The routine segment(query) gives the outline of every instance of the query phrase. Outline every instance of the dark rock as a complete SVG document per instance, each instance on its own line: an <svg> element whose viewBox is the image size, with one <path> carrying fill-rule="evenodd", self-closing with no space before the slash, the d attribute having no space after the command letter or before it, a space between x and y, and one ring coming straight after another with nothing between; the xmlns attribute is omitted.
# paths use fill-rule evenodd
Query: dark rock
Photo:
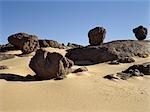
<svg viewBox="0 0 150 112"><path fill-rule="evenodd" d="M73 62L65 57L64 57L60 54L55 52L53 53L47 52L41 49L40 49L36 51L36 53L31 60L29 66L36 74L40 79L45 80L43 79L60 78L65 77L65 75L66 75L72 70L70 70L73 65Z"/></svg>
<svg viewBox="0 0 150 112"><path fill-rule="evenodd" d="M18 34L14 34L8 37L8 39L9 43L10 43L16 47L16 48L21 50L23 53L24 54L28 54L32 52L37 50L39 46L38 37L34 35L30 35L26 33L16 33Z"/></svg>
<svg viewBox="0 0 150 112"><path fill-rule="evenodd" d="M18 50L15 46L9 43L5 45L1 45L0 48L0 52L4 52L14 50Z"/></svg>
<svg viewBox="0 0 150 112"><path fill-rule="evenodd" d="M132 63L136 61L131 57L123 57L118 60L120 63Z"/></svg>
<svg viewBox="0 0 150 112"><path fill-rule="evenodd" d="M121 64L117 61L119 60L114 60L109 63L111 65L117 65Z"/></svg>
<svg viewBox="0 0 150 112"><path fill-rule="evenodd" d="M73 71L72 73L75 73L88 71L89 70L85 67L80 67L82 68L79 68Z"/></svg>
<svg viewBox="0 0 150 112"><path fill-rule="evenodd" d="M88 32L89 41L90 45L95 45L93 46L97 45L101 45L99 44L103 43L104 39L105 39L106 31L103 27L96 27L92 29Z"/></svg>
<svg viewBox="0 0 150 112"><path fill-rule="evenodd" d="M133 32L138 40L142 40L146 39L147 33L147 28L146 28L142 26L138 26L138 27L133 29Z"/></svg>
<svg viewBox="0 0 150 112"><path fill-rule="evenodd" d="M8 67L4 65L0 65L0 70L7 69L8 69Z"/></svg>
<svg viewBox="0 0 150 112"><path fill-rule="evenodd" d="M127 73L129 73L131 70L136 71L134 70L139 70L141 74L142 73L145 75L150 75L150 62L146 62L148 63L138 64L140 65L134 65L128 68L128 69L122 72Z"/></svg>
<svg viewBox="0 0 150 112"><path fill-rule="evenodd" d="M130 78L131 76L132 78L132 74L128 73L119 72L119 74L118 72L116 76L120 78L118 79L126 80Z"/></svg>
<svg viewBox="0 0 150 112"><path fill-rule="evenodd" d="M67 46L67 47L76 48L80 48L84 47L84 46L72 43L68 43Z"/></svg>
<svg viewBox="0 0 150 112"><path fill-rule="evenodd" d="M64 49L66 47L64 45L57 42L58 41L50 40L39 40L39 43L40 47L50 47L55 48Z"/></svg>
<svg viewBox="0 0 150 112"><path fill-rule="evenodd" d="M0 61L3 60L10 59L15 57L15 55L11 54L0 54Z"/></svg>
<svg viewBox="0 0 150 112"><path fill-rule="evenodd" d="M93 63L98 63L110 61L114 60L118 60L118 59L126 57L130 57L142 55L149 55L150 53L150 41L144 41L126 40L120 40L118 41L114 41L103 44L99 46L89 46L81 48L76 48L67 50L67 52L66 57L67 57L75 62L75 64L79 61L89 61ZM134 61L132 60L127 60L130 61Z"/></svg>

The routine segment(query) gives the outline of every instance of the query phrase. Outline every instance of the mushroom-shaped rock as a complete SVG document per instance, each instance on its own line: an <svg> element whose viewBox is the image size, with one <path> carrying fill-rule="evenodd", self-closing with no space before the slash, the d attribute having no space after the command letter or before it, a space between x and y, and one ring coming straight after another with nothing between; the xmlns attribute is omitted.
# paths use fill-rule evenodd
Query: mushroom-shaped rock
<svg viewBox="0 0 150 112"><path fill-rule="evenodd" d="M89 41L90 45L94 45L92 46L97 45L101 45L99 44L103 43L106 33L106 30L102 27L96 27L92 29L88 32Z"/></svg>
<svg viewBox="0 0 150 112"><path fill-rule="evenodd" d="M133 32L138 40L142 40L146 39L147 33L147 28L146 28L142 26L139 26L135 28L134 27Z"/></svg>
<svg viewBox="0 0 150 112"><path fill-rule="evenodd" d="M36 53L31 60L29 66L36 74L40 79L44 80L54 78L59 78L63 77L69 73L71 72L71 68L74 64L73 61L72 61L67 58L62 56L61 54L54 52L53 53L45 51L41 49L40 49L36 51Z"/></svg>
<svg viewBox="0 0 150 112"><path fill-rule="evenodd" d="M26 33L16 33L18 34L14 34L8 37L8 39L9 43L10 43L16 47L16 48L20 49L23 53L24 54L28 54L36 50L37 50L37 49L39 46L38 37L34 35L30 35Z"/></svg>

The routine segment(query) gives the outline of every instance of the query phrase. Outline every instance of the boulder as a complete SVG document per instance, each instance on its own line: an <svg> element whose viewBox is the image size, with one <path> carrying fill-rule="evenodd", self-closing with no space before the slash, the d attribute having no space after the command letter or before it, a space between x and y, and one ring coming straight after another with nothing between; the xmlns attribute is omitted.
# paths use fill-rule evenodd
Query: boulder
<svg viewBox="0 0 150 112"><path fill-rule="evenodd" d="M53 53L45 51L41 49L40 49L36 51L36 53L31 60L29 66L36 74L40 79L44 80L54 78L62 78L66 75L71 72L71 67L73 66L73 62L67 58L62 56L61 54L54 52Z"/></svg>
<svg viewBox="0 0 150 112"><path fill-rule="evenodd" d="M89 41L90 45L94 46L97 45L101 45L99 44L103 43L104 39L105 39L106 31L103 27L96 27L92 29L88 32Z"/></svg>
<svg viewBox="0 0 150 112"><path fill-rule="evenodd" d="M133 32L138 40L142 40L146 39L147 33L148 31L146 30L148 29L142 26L139 26L133 29Z"/></svg>
<svg viewBox="0 0 150 112"><path fill-rule="evenodd" d="M23 53L24 54L28 54L32 52L37 50L39 46L38 37L34 35L30 35L26 33L16 33L18 34L14 34L8 37L8 39L9 43L13 45L18 49L20 49Z"/></svg>
<svg viewBox="0 0 150 112"><path fill-rule="evenodd" d="M145 41L127 40L120 40L118 41L114 41L102 44L103 45L95 46L88 46L81 48L76 48L67 50L67 52L66 57L74 61L76 65L78 62L82 62L89 61L93 63L93 64L96 63L106 62L108 61L117 60L121 58L123 59L125 57L132 57L141 55L140 56L140 57L145 55L149 56L150 52L150 41ZM129 60L132 61L134 60Z"/></svg>
<svg viewBox="0 0 150 112"><path fill-rule="evenodd" d="M65 48L64 46L56 41L52 40L39 40L39 43L40 47L49 47L62 49Z"/></svg>

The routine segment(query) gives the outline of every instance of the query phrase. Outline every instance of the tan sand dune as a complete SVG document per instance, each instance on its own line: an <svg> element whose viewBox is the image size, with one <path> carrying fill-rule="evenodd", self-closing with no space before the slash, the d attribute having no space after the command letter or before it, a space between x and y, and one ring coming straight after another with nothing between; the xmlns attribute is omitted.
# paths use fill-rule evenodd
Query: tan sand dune
<svg viewBox="0 0 150 112"><path fill-rule="evenodd" d="M66 79L57 81L53 80L41 81L23 82L19 81L15 82L11 81L6 81L0 78L0 112L150 112L150 76L138 77L133 78L128 80L117 80L111 81L103 78L105 75L122 71L134 64L139 64L150 61L150 57L147 58L135 58L136 62L131 64L109 65L106 63L97 64L88 66L87 67L89 71L80 73L72 73L68 75ZM16 74L24 76L28 74L34 75L35 74L28 66L31 56L30 54L28 57L18 57L11 59L0 61L0 65L5 65L9 67L9 69L1 70L0 69L0 73L9 73ZM64 49L44 48L48 51L54 51L59 52L64 55L66 53ZM13 51L16 55L19 51ZM80 66L74 66L74 68L78 68Z"/></svg>

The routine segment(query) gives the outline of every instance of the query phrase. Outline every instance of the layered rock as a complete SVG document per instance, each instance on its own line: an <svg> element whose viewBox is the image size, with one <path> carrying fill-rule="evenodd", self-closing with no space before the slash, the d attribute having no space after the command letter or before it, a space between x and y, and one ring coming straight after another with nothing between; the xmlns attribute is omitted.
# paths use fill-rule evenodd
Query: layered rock
<svg viewBox="0 0 150 112"><path fill-rule="evenodd" d="M148 29L142 26L139 26L133 29L133 32L138 40L142 40L146 39L147 33L148 31L146 30Z"/></svg>
<svg viewBox="0 0 150 112"><path fill-rule="evenodd" d="M58 48L62 49L66 47L56 41L52 40L39 40L39 43L40 47L47 47Z"/></svg>
<svg viewBox="0 0 150 112"><path fill-rule="evenodd" d="M13 45L18 49L20 49L23 53L24 54L28 54L32 52L37 50L39 46L38 37L34 35L30 35L26 33L16 33L18 34L14 34L8 37L8 39L9 43Z"/></svg>
<svg viewBox="0 0 150 112"><path fill-rule="evenodd" d="M143 41L125 40L122 40L118 41L114 41L100 45L101 46L87 46L87 47L71 49L67 50L67 52L66 57L67 57L72 60L76 63L79 61L89 61L93 63L107 62L108 61L117 60L126 57L130 57L137 56L141 57L144 56L144 57L149 55L150 53L150 41ZM134 60L129 60L132 61Z"/></svg>
<svg viewBox="0 0 150 112"><path fill-rule="evenodd" d="M36 51L36 53L31 60L29 66L36 74L39 78L43 80L47 79L56 78L62 78L66 75L71 72L71 67L75 64L72 61L65 57L64 57L60 54L55 52L51 53L43 50L41 49L40 49Z"/></svg>
<svg viewBox="0 0 150 112"><path fill-rule="evenodd" d="M92 29L88 32L89 41L90 45L100 45L102 42L103 44L104 38L105 40L106 30L102 27L96 27Z"/></svg>

